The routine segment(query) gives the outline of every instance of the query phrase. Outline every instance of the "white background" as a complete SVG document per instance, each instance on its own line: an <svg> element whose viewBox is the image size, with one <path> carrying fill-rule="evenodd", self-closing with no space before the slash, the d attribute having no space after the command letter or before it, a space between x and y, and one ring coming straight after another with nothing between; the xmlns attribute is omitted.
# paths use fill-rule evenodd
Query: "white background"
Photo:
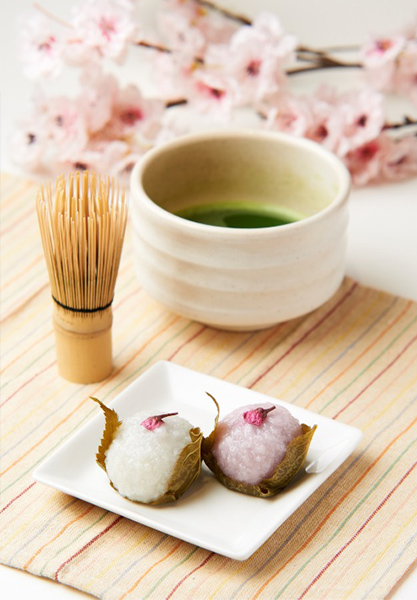
<svg viewBox="0 0 417 600"><path fill-rule="evenodd" d="M351 192L347 273L363 284L412 299L417 301L417 178L406 182L373 186ZM372 33L391 33L417 19L417 8L415 0L219 0L219 4L252 17L262 10L271 10L278 15L285 30L296 35L300 43L317 47L333 45L360 44ZM15 122L23 116L33 84L24 78L18 58L17 37L18 17L32 10L32 0L2 0L0 18L1 102L0 106L1 126L0 157L2 171L18 172L8 157L7 140ZM0 566L0 587L3 600L26 598L49 600L73 599L91 596L20 571ZM364 83L357 71L334 70L294 77L293 89L302 93L312 91L320 81L337 86L340 90L359 87ZM143 61L147 59L143 50L134 49L130 52L128 63L118 72L123 80L137 83L143 90L151 89ZM414 600L417 596L417 574L414 568L389 597L397 600ZM387 103L388 119L397 119L406 114L417 117L417 109L403 99L390 98ZM67 93L76 80L76 73L67 72L58 79L43 86L46 92L52 94ZM43 0L42 5L64 20L70 16L73 3L67 0ZM141 0L138 10L147 24L152 25L156 6L160 4L160 0Z"/></svg>

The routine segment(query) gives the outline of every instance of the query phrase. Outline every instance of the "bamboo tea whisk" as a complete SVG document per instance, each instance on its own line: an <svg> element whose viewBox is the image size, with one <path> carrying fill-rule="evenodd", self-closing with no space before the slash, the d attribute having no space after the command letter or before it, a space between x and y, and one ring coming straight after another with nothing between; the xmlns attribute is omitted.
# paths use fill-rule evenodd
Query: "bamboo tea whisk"
<svg viewBox="0 0 417 600"><path fill-rule="evenodd" d="M102 380L109 375L112 369L112 349L111 338L112 316L112 303L127 220L127 204L124 190L114 178L102 178L93 172L84 172L57 179L54 193L50 184L39 189L36 201L37 211L42 241L51 287L53 302L53 318L59 374L68 380L79 383L90 383Z"/></svg>

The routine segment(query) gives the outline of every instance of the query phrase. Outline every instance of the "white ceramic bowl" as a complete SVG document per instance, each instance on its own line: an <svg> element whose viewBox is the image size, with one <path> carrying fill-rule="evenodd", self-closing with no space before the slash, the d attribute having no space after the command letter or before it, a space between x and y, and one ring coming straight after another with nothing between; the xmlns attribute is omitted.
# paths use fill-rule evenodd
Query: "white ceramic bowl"
<svg viewBox="0 0 417 600"><path fill-rule="evenodd" d="M306 314L326 302L340 286L344 273L347 219L347 202L350 186L349 172L337 158L313 142L282 134L253 131L208 133L186 136L153 149L134 167L131 177L131 211L134 227L133 234L137 275L142 286L150 295L176 313L218 328L243 331L263 328ZM217 201L248 200L271 204L275 203L305 215L302 220L281 226L251 229L235 229L202 224L187 220L173 214L182 208Z"/></svg>

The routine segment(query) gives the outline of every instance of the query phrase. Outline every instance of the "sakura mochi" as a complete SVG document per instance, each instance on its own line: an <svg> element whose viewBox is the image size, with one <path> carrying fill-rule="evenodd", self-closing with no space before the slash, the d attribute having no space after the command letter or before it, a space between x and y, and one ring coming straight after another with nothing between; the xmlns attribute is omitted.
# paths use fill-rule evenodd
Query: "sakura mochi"
<svg viewBox="0 0 417 600"><path fill-rule="evenodd" d="M131 500L154 505L163 504L177 500L188 488L199 475L201 464L201 450L202 434L198 428L193 428L189 422L173 413L150 416L148 412L139 412L121 422L115 412L93 397L105 414L105 427L96 458L98 463L106 472L113 487L123 496Z"/></svg>
<svg viewBox="0 0 417 600"><path fill-rule="evenodd" d="M269 403L244 406L229 413L223 420L219 421L219 406L212 396L218 411L213 432L203 440L202 453L204 461L221 483L230 489L261 497L268 497L274 495L288 484L296 475L304 463L312 437L316 428L299 423L286 408Z"/></svg>

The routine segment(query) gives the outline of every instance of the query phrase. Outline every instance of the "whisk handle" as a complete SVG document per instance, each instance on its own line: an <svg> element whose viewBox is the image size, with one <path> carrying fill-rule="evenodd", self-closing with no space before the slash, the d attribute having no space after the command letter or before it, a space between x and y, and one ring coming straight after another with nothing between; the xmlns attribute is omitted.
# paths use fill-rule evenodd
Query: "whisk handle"
<svg viewBox="0 0 417 600"><path fill-rule="evenodd" d="M113 368L112 357L112 308L110 307L95 313L87 314L69 311L54 302L53 317L56 345L56 349L59 374L67 380L77 383L86 384L100 381L109 376Z"/></svg>

